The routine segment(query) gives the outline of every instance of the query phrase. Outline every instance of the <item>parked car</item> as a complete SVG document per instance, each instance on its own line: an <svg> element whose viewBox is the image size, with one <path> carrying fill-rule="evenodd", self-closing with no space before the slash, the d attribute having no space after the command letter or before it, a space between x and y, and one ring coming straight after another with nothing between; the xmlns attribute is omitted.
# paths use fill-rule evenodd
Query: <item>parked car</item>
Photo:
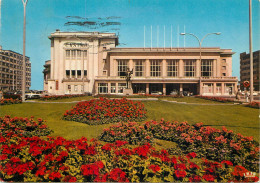
<svg viewBox="0 0 260 183"><path fill-rule="evenodd" d="M146 94L144 90L140 90L139 92L138 90L138 94Z"/></svg>
<svg viewBox="0 0 260 183"><path fill-rule="evenodd" d="M193 94L193 93L188 91L184 91L183 94L185 96L192 96Z"/></svg>
<svg viewBox="0 0 260 183"><path fill-rule="evenodd" d="M41 97L41 93L39 93L31 91L27 91L26 93L25 91L25 98L28 99L36 99Z"/></svg>
<svg viewBox="0 0 260 183"><path fill-rule="evenodd" d="M162 95L162 92L158 91L153 91L152 90L151 95Z"/></svg>
<svg viewBox="0 0 260 183"><path fill-rule="evenodd" d="M170 94L171 95L178 95L178 91L177 90L173 90Z"/></svg>

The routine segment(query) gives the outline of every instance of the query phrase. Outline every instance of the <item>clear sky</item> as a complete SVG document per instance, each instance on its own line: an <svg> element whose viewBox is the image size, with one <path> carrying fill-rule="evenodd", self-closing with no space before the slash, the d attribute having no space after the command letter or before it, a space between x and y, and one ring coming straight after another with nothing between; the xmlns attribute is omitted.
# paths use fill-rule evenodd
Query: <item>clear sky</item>
<svg viewBox="0 0 260 183"><path fill-rule="evenodd" d="M103 31L114 32L119 34L120 47L144 47L144 25L146 28L146 46L151 46L151 25L153 30L152 38L153 46L164 47L164 25L165 27L165 47L171 47L171 25L172 29L173 48L178 46L177 32L179 25L179 32L183 32L185 27L185 32L189 33L193 33L201 39L205 34L213 32L221 32L220 36L211 35L204 40L202 46L205 47L218 47L231 49L236 53L233 57L233 76L239 76L239 54L242 52L249 52L249 9L248 11L249 0L28 0L27 8L26 45L26 55L29 56L32 64L32 84L31 89L43 89L43 66L45 61L50 59L50 41L47 37L57 29L64 31ZM4 50L12 50L22 54L23 50L23 7L22 0L0 0L1 7L0 42ZM253 51L260 50L260 4L259 0L252 0L253 8ZM85 26L71 25L64 25L68 22L83 22L85 21L96 22L109 21L116 22L116 25L105 26L101 27L97 25L95 30L92 26L83 25ZM198 41L192 36L185 36L185 47L198 47ZM179 47L184 47L184 37L179 35ZM157 28L159 31L159 40L157 44Z"/></svg>

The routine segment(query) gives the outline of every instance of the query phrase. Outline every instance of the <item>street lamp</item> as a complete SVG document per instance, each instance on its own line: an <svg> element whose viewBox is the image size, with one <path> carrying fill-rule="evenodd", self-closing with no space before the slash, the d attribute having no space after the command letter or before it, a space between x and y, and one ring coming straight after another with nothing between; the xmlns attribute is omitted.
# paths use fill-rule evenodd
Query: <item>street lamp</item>
<svg viewBox="0 0 260 183"><path fill-rule="evenodd" d="M192 33L181 33L179 34L184 36L185 35L189 35L193 36L198 40L200 49L200 64L201 62L201 46L204 39L208 36L213 34L218 35L222 34L220 33L222 32L218 32L214 33L210 33L206 34L200 41L199 38L197 36Z"/></svg>
<svg viewBox="0 0 260 183"><path fill-rule="evenodd" d="M253 51L252 41L253 43L252 38L252 2L253 1L249 0L249 43L250 59L250 102L254 101L253 100L253 54L252 49Z"/></svg>
<svg viewBox="0 0 260 183"><path fill-rule="evenodd" d="M26 33L26 7L28 0L22 0L24 8L24 16L23 31L23 68L22 83L22 100L24 103L25 99L25 95L26 83L26 70L25 55L25 49Z"/></svg>

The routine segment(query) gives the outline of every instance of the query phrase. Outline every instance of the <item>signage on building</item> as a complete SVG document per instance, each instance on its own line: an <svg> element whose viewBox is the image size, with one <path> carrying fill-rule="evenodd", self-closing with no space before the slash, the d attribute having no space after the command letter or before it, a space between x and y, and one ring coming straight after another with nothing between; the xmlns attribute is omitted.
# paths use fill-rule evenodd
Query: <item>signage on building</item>
<svg viewBox="0 0 260 183"><path fill-rule="evenodd" d="M56 81L56 90L60 89L59 88L59 84L57 79Z"/></svg>
<svg viewBox="0 0 260 183"><path fill-rule="evenodd" d="M86 43L80 43L70 42L66 42L64 45L64 46L72 48L77 48L88 47L88 44Z"/></svg>

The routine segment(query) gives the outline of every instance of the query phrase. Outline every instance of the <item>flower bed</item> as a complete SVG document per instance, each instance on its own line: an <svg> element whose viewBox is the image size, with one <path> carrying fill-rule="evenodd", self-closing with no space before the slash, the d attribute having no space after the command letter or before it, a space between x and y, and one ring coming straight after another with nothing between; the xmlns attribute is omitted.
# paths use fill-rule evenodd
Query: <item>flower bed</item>
<svg viewBox="0 0 260 183"><path fill-rule="evenodd" d="M15 99L21 99L21 95L17 94L3 94L3 97L6 99L12 99L10 98Z"/></svg>
<svg viewBox="0 0 260 183"><path fill-rule="evenodd" d="M259 109L260 107L260 102L251 102L246 106Z"/></svg>
<svg viewBox="0 0 260 183"><path fill-rule="evenodd" d="M58 95L44 96L39 99L42 100L47 101L50 100L55 100L69 98L80 97L87 96L89 95L81 94L76 94L74 95Z"/></svg>
<svg viewBox="0 0 260 183"><path fill-rule="evenodd" d="M37 136L25 137L25 133L20 130L9 132L11 127L23 128L22 120L29 121L24 118L11 118L7 116L1 122L0 147L0 181L29 182L56 182L60 181L65 182L155 182L177 181L194 182L206 181L211 182L216 181L220 182L233 181L240 181L247 182L258 181L258 177L245 178L244 173L250 172L242 166L233 166L232 162L225 160L221 162L216 162L205 159L198 159L196 153L191 152L183 156L175 156L171 155L165 150L159 151L155 149L148 143L144 145L135 147L129 146L127 142L123 141L117 141L113 143L102 144L93 138L89 141L83 137L77 140L67 140L61 137L45 137L45 140ZM30 131L27 127L24 131Z"/></svg>
<svg viewBox="0 0 260 183"><path fill-rule="evenodd" d="M219 161L228 160L232 162L236 165L242 165L253 171L259 171L259 142L254 141L252 137L244 137L240 134L236 134L222 126L222 130L216 129L208 126L204 126L200 123L194 125L190 125L186 122L179 122L175 121L171 122L163 120L158 122L154 121L150 121L145 123L145 129L153 134L155 138L172 141L177 143L182 153L195 152L198 154L198 157L205 157L215 161ZM175 149L177 153L179 153L178 149Z"/></svg>
<svg viewBox="0 0 260 183"><path fill-rule="evenodd" d="M68 111L66 111L63 118L66 120L72 121L76 121L86 123L92 125L104 124L109 123L124 121L143 121L146 117L146 111L143 104L139 102L128 100L126 98L110 100L106 98L101 98L99 99L95 99L88 101L80 102L72 109Z"/></svg>
<svg viewBox="0 0 260 183"><path fill-rule="evenodd" d="M0 99L0 105L6 105L17 104L22 103L22 100L18 99L14 99L10 98L11 99Z"/></svg>
<svg viewBox="0 0 260 183"><path fill-rule="evenodd" d="M102 134L100 135L99 139L106 142L114 142L118 140L122 140L126 141L130 144L139 145L147 143L152 143L152 137L153 135L145 130L143 125L139 125L138 123L134 122L119 122L118 124L110 126L109 128L104 129Z"/></svg>
<svg viewBox="0 0 260 183"><path fill-rule="evenodd" d="M219 97L205 96L195 96L196 98L200 98L208 100L216 101L225 103L226 102L234 102L234 99Z"/></svg>
<svg viewBox="0 0 260 183"><path fill-rule="evenodd" d="M26 118L17 117L11 118L10 116L6 116L4 117L0 117L0 124L1 124L0 128L0 132L4 137L9 136L14 134L17 135L21 135L24 137L40 136L44 136L49 135L52 131L50 130L42 119L38 119L36 122L33 117L29 118L30 119Z"/></svg>

